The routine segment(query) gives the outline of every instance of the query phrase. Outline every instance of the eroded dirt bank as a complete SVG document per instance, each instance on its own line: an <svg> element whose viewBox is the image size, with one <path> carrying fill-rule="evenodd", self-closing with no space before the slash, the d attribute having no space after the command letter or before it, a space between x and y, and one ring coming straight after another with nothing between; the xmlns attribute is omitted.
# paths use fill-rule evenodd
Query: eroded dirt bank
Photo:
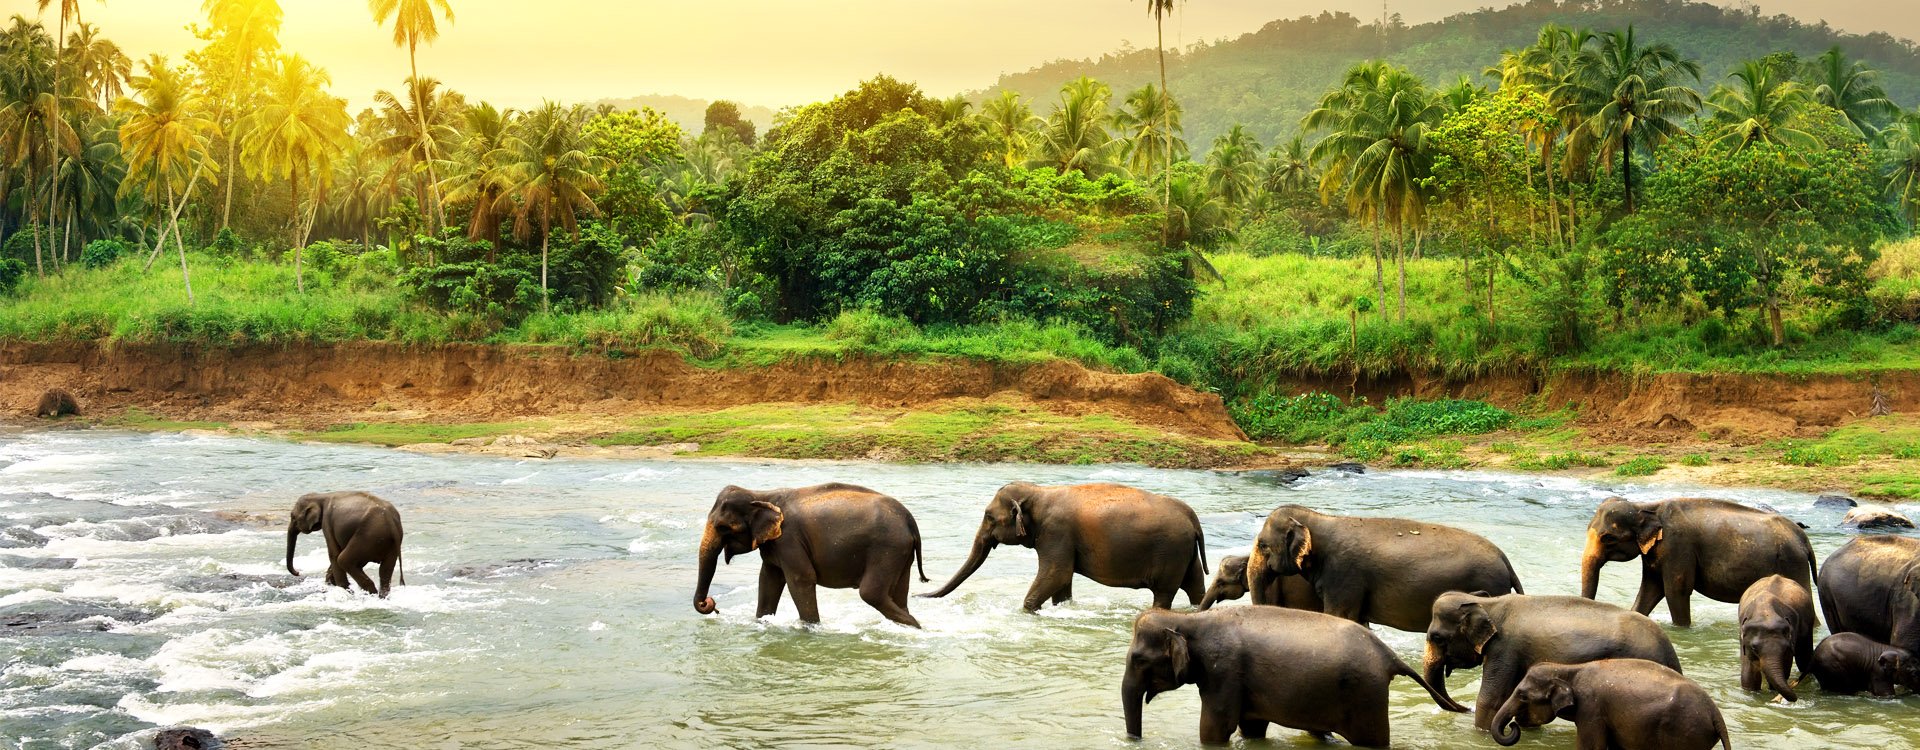
<svg viewBox="0 0 1920 750"><path fill-rule="evenodd" d="M704 369L664 351L627 358L569 354L552 348L463 345L412 347L372 342L331 345L203 347L164 345L103 345L84 343L0 343L0 404L13 416L26 413L49 387L73 391L94 413L137 406L176 419L224 421L266 420L317 425L375 414L414 415L445 421L484 421L574 415L613 415L678 410L709 410L760 403L845 403L894 408L922 407L952 400L1011 396L1064 415L1104 414L1181 435L1214 440L1246 440L1216 395L1197 392L1158 374L1126 375L1096 372L1063 360L1028 366L959 361L799 360L762 368Z"/></svg>

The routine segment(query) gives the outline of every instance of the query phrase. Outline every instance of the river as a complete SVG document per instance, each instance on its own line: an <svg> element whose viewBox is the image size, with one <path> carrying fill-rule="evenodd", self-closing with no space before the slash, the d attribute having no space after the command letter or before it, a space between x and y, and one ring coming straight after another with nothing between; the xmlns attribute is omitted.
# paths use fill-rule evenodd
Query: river
<svg viewBox="0 0 1920 750"><path fill-rule="evenodd" d="M196 435L50 431L0 434L0 623L35 621L34 635L0 633L0 748L138 748L158 725L196 724L262 747L450 748L809 747L1194 747L1198 700L1189 686L1147 706L1144 743L1125 742L1117 693L1131 619L1149 595L1076 580L1074 601L1030 616L1018 607L1036 563L1031 550L1003 547L951 598L910 602L924 632L886 622L851 591L821 590L822 626L800 627L788 601L767 621L752 618L757 555L740 556L715 579L718 614L702 617L690 606L700 522L720 486L798 486L838 479L867 485L901 499L923 530L930 591L962 563L985 501L1006 481L1127 483L1182 498L1202 515L1212 559L1244 550L1268 509L1290 501L1337 513L1398 516L1459 525L1504 547L1530 593L1576 593L1584 527L1599 499L1615 494L1643 500L1707 491L1478 472L1323 473L1290 485L1230 474L1135 467L505 459ZM1734 606L1695 598L1695 629L1670 630L1687 673L1708 688L1726 714L1737 748L1920 748L1920 698L1833 697L1809 688L1800 704L1778 705L1738 689ZM284 527L215 512L283 515L300 493L363 488L395 502L406 519L405 584L388 600L323 587L324 543L302 536L298 582L283 572ZM1495 747L1466 717L1440 712L1409 679L1393 683L1394 746L1410 748ZM1769 505L1807 524L1822 558L1850 537L1809 495L1767 490L1713 490L1710 494ZM1640 571L1632 562L1606 568L1601 598L1629 603ZM1573 727L1564 721L1527 734L1522 747L1572 747ZM1421 635L1375 628L1410 664L1418 665ZM1479 672L1454 674L1452 694L1471 700ZM1278 745L1312 744L1304 735L1275 728Z"/></svg>

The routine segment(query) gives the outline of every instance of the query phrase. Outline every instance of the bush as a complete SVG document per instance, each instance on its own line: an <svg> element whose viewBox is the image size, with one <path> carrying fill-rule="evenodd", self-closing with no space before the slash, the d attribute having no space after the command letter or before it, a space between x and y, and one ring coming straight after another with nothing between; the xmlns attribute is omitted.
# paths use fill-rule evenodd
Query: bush
<svg viewBox="0 0 1920 750"><path fill-rule="evenodd" d="M1282 396L1270 393L1262 393L1252 398L1234 402L1229 411L1244 432L1256 440L1271 440L1292 443L1334 442L1334 437L1371 417L1371 410L1364 406L1347 407L1337 397L1323 393L1302 394L1297 396Z"/></svg>
<svg viewBox="0 0 1920 750"><path fill-rule="evenodd" d="M1682 465L1690 467L1703 467L1710 465L1710 457L1706 454L1702 453L1686 454L1681 460Z"/></svg>
<svg viewBox="0 0 1920 750"><path fill-rule="evenodd" d="M548 279L550 299L554 306L563 309L582 309L603 307L613 299L626 279L628 256L623 239L616 231L596 222L582 227L578 238L560 242L564 235L558 236L550 243L548 263ZM538 257L530 255L532 263L531 271L538 280Z"/></svg>
<svg viewBox="0 0 1920 750"><path fill-rule="evenodd" d="M244 257L247 253L247 248L238 235L229 227L223 227L217 232L213 241L208 248L209 253L218 257L233 259Z"/></svg>
<svg viewBox="0 0 1920 750"><path fill-rule="evenodd" d="M919 337L919 331L913 323L901 317L891 316L868 309L854 309L843 312L823 326L821 333L826 339L845 342L859 348L871 348L891 345L895 346Z"/></svg>
<svg viewBox="0 0 1920 750"><path fill-rule="evenodd" d="M1822 446L1796 444L1788 447L1783 453L1781 462L1791 465L1805 467L1837 466L1850 462L1835 449Z"/></svg>
<svg viewBox="0 0 1920 750"><path fill-rule="evenodd" d="M635 266L634 282L638 290L719 289L724 280L721 263L726 243L722 233L709 229L681 228L665 233L641 250Z"/></svg>
<svg viewBox="0 0 1920 750"><path fill-rule="evenodd" d="M35 239L38 234L38 227L26 227L7 235L4 244L0 244L0 259L13 259L31 265L36 257L35 250ZM40 251L43 258L47 248L43 244Z"/></svg>
<svg viewBox="0 0 1920 750"><path fill-rule="evenodd" d="M1615 474L1624 477L1632 477L1649 476L1662 470L1666 467L1665 463L1656 457L1644 456L1631 459L1616 467Z"/></svg>
<svg viewBox="0 0 1920 750"><path fill-rule="evenodd" d="M666 347L699 358L710 358L719 354L733 333L731 321L716 294L703 292L672 294L651 293L639 295L606 310L570 313L537 314L525 319L518 333L528 342L566 344L605 351L622 351Z"/></svg>
<svg viewBox="0 0 1920 750"><path fill-rule="evenodd" d="M345 256L332 241L317 241L310 244L298 253L299 262L309 270L322 273L331 273L341 266ZM294 264L297 256L294 250L289 249L282 256L283 263Z"/></svg>
<svg viewBox="0 0 1920 750"><path fill-rule="evenodd" d="M9 294L19 286L29 273L28 265L19 259L7 257L0 257L0 295Z"/></svg>
<svg viewBox="0 0 1920 750"><path fill-rule="evenodd" d="M88 268L99 269L112 265L128 251L128 244L118 239L104 238L89 242L83 249L80 259L82 265Z"/></svg>

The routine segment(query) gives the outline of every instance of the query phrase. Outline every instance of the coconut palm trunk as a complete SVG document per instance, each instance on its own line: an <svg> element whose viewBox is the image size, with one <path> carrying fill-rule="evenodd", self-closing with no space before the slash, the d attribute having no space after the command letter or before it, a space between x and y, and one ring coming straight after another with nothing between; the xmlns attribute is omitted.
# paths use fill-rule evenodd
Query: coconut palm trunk
<svg viewBox="0 0 1920 750"><path fill-rule="evenodd" d="M292 240L296 263L296 290L304 294L303 262L303 249L301 245L299 236L300 228L300 212L299 208L300 192L300 176L304 169L297 167L291 171L290 199Z"/></svg>
<svg viewBox="0 0 1920 750"><path fill-rule="evenodd" d="M411 79L409 85L411 95L415 97L415 118L421 140L422 153L429 181L429 195L432 205L433 232L437 233L439 228L445 224L444 210L439 194L437 173L434 167L433 140L428 130L424 114L426 104L423 91L419 85L416 56L417 50L417 39L409 35L408 43L409 59Z"/></svg>
<svg viewBox="0 0 1920 750"><path fill-rule="evenodd" d="M172 225L173 236L175 240L183 276L183 282L188 300L190 305L196 304L191 286L190 274L183 242L180 237L180 232L178 224L179 207L185 204L184 200L176 201L171 185L168 185L168 201L173 212ZM163 234L162 245L165 239Z"/></svg>
<svg viewBox="0 0 1920 750"><path fill-rule="evenodd" d="M1164 42L1164 12L1159 0L1150 0L1155 3L1156 39L1160 83L1163 147L1163 226L1162 245L1166 244L1171 234L1171 200L1170 195L1172 148L1171 119L1171 97L1167 82Z"/></svg>

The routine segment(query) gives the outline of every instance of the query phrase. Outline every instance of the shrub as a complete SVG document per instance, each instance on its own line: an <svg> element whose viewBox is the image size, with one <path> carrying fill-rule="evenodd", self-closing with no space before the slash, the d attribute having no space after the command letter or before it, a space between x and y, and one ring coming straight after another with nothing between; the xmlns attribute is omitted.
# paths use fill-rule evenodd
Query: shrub
<svg viewBox="0 0 1920 750"><path fill-rule="evenodd" d="M719 354L733 333L731 321L717 295L705 292L690 292L671 295L658 293L639 295L605 310L570 313L538 314L530 317L520 326L520 335L529 343L557 343L609 351L631 350L662 347L674 349L699 358L710 358Z"/></svg>
<svg viewBox="0 0 1920 750"><path fill-rule="evenodd" d="M27 276L29 271L27 264L19 259L0 257L0 295L9 294L20 285Z"/></svg>
<svg viewBox="0 0 1920 750"><path fill-rule="evenodd" d="M1479 401L1452 399L1428 401L1421 401L1409 398L1390 400L1386 412L1386 419L1418 435L1467 434L1481 434L1506 427L1515 419L1510 412Z"/></svg>
<svg viewBox="0 0 1920 750"><path fill-rule="evenodd" d="M1682 465L1690 467L1703 467L1710 464L1710 457L1704 453L1686 454L1681 460Z"/></svg>
<svg viewBox="0 0 1920 750"><path fill-rule="evenodd" d="M247 248L238 235L229 227L223 227L217 232L213 241L208 248L209 253L217 256L231 259L241 257L246 254Z"/></svg>
<svg viewBox="0 0 1920 750"><path fill-rule="evenodd" d="M1230 413L1243 431L1256 440L1271 440L1292 443L1333 442L1334 437L1371 416L1371 410L1363 406L1347 407L1337 397L1323 393L1313 393L1290 396L1262 393L1255 397L1239 400L1230 405Z"/></svg>
<svg viewBox="0 0 1920 750"><path fill-rule="evenodd" d="M824 325L821 332L824 337L830 340L846 342L858 348L872 348L899 344L919 337L919 331L911 322L901 317L891 316L868 309L854 309L845 311Z"/></svg>
<svg viewBox="0 0 1920 750"><path fill-rule="evenodd" d="M1665 464L1658 458L1647 456L1641 456L1629 460L1616 467L1615 474L1624 477L1633 477L1648 476L1658 472L1665 468Z"/></svg>
<svg viewBox="0 0 1920 750"><path fill-rule="evenodd" d="M634 280L637 290L718 289L724 280L721 266L726 241L721 233L710 229L680 228L663 234L640 251L635 267Z"/></svg>
<svg viewBox="0 0 1920 750"><path fill-rule="evenodd" d="M128 252L128 244L118 239L104 238L89 242L83 249L80 259L82 265L88 268L100 269L111 265Z"/></svg>
<svg viewBox="0 0 1920 750"><path fill-rule="evenodd" d="M1805 467L1836 466L1849 462L1839 452L1831 448L1813 445L1797 444L1788 447L1783 453L1781 462L1791 465Z"/></svg>
<svg viewBox="0 0 1920 750"><path fill-rule="evenodd" d="M323 240L311 243L299 253L299 261L309 270L322 273L332 273L342 265L343 258L347 258L333 242ZM282 254L283 263L294 264L297 254L291 249Z"/></svg>

